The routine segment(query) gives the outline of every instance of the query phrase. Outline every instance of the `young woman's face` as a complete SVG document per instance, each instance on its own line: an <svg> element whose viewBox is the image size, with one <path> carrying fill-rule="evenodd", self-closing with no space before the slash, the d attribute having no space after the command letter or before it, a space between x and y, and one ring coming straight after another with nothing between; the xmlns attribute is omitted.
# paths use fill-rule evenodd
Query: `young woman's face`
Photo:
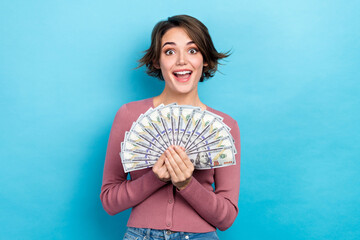
<svg viewBox="0 0 360 240"><path fill-rule="evenodd" d="M202 74L203 68L207 64L203 62L203 57L194 42L189 37L183 28L175 27L167 31L162 38L161 45L161 51L159 63L156 67L161 69L162 74L165 81L167 90L169 90L173 93L178 94L185 94L197 90L197 85Z"/></svg>

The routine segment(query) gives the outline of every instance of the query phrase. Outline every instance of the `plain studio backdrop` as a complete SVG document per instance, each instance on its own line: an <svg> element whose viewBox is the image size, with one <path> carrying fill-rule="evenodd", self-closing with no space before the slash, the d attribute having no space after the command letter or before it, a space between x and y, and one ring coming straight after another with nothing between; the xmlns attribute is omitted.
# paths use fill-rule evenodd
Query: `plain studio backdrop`
<svg viewBox="0 0 360 240"><path fill-rule="evenodd" d="M228 114L238 121L241 135L241 183L238 216L232 227L224 232L219 232L220 239L282 239L287 240L360 239L360 177L359 124L360 9L360 1L300 1L204 1L143 1L36 1L2 0L0 4L0 148L0 239L122 239L130 210L110 217L103 209L99 197L108 136L116 112L122 104L158 95L164 86L162 82L145 74L145 68L134 70L138 60L149 46L152 28L159 21L178 14L192 15L202 21L208 28L218 51L232 50L233 54L224 63L213 79L199 84L199 96L204 103Z"/></svg>

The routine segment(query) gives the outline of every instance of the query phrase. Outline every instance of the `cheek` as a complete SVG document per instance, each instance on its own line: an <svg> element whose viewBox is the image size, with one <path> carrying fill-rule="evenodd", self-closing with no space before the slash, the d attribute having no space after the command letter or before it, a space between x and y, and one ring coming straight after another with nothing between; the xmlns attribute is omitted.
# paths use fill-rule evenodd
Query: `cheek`
<svg viewBox="0 0 360 240"><path fill-rule="evenodd" d="M201 69L202 71L203 67L203 58L201 57L194 59L193 64L194 67L198 69Z"/></svg>
<svg viewBox="0 0 360 240"><path fill-rule="evenodd" d="M165 82L169 82L170 81L171 83L171 74L172 76L171 68L171 64L170 66L169 62L163 63L165 62L161 62L160 64L161 72Z"/></svg>
<svg viewBox="0 0 360 240"><path fill-rule="evenodd" d="M169 71L171 70L171 65L172 67L171 61L167 60L168 61L160 61L160 65L161 71L165 74Z"/></svg>

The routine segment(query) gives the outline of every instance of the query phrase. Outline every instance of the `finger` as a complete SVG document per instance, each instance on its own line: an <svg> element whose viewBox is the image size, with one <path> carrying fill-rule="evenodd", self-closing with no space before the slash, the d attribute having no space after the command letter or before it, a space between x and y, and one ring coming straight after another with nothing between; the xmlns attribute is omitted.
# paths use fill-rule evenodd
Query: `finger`
<svg viewBox="0 0 360 240"><path fill-rule="evenodd" d="M164 179L170 179L170 175L167 169L165 171L163 177L164 175ZM166 166L164 167L166 168Z"/></svg>
<svg viewBox="0 0 360 240"><path fill-rule="evenodd" d="M181 176L182 174L182 172L179 167L177 163L176 163L169 150L167 150L165 151L167 159L173 170L177 177Z"/></svg>
<svg viewBox="0 0 360 240"><path fill-rule="evenodd" d="M158 159L159 160L155 163L158 164L160 166L164 165L165 157L166 157L164 152Z"/></svg>
<svg viewBox="0 0 360 240"><path fill-rule="evenodd" d="M177 150L173 148L175 147L170 147L169 150L173 158L181 170L181 171L185 171L187 168L187 167L184 163L184 158L183 160L181 156L179 156L179 154L175 151Z"/></svg>
<svg viewBox="0 0 360 240"><path fill-rule="evenodd" d="M169 174L165 164L159 169L159 175L163 177L164 178L168 178L169 176L168 177Z"/></svg>
<svg viewBox="0 0 360 240"><path fill-rule="evenodd" d="M164 163L159 169L159 171L166 173L168 171L166 166L165 163L165 157L164 159Z"/></svg>
<svg viewBox="0 0 360 240"><path fill-rule="evenodd" d="M183 161L184 165L188 168L192 168L193 167L193 163L190 160L188 156L184 150L182 148L184 147L175 146L175 148L174 148L176 152L180 157Z"/></svg>
<svg viewBox="0 0 360 240"><path fill-rule="evenodd" d="M165 161L165 154L163 153L160 157L157 162L158 162L160 166L163 166Z"/></svg>
<svg viewBox="0 0 360 240"><path fill-rule="evenodd" d="M169 158L165 158L165 164L167 168L169 174L172 179L175 180L177 179L177 177L168 159Z"/></svg>

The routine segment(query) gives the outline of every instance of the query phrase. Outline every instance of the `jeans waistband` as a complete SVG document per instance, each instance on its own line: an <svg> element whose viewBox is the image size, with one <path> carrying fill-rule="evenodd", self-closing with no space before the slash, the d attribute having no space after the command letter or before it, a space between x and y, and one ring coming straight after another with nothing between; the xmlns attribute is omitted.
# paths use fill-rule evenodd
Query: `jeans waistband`
<svg viewBox="0 0 360 240"><path fill-rule="evenodd" d="M185 232L180 232L168 230L161 230L146 228L140 228L128 227L128 231L139 234L140 235L146 236L150 238L151 237L164 237L165 235L169 235L174 234L182 236L186 234Z"/></svg>

